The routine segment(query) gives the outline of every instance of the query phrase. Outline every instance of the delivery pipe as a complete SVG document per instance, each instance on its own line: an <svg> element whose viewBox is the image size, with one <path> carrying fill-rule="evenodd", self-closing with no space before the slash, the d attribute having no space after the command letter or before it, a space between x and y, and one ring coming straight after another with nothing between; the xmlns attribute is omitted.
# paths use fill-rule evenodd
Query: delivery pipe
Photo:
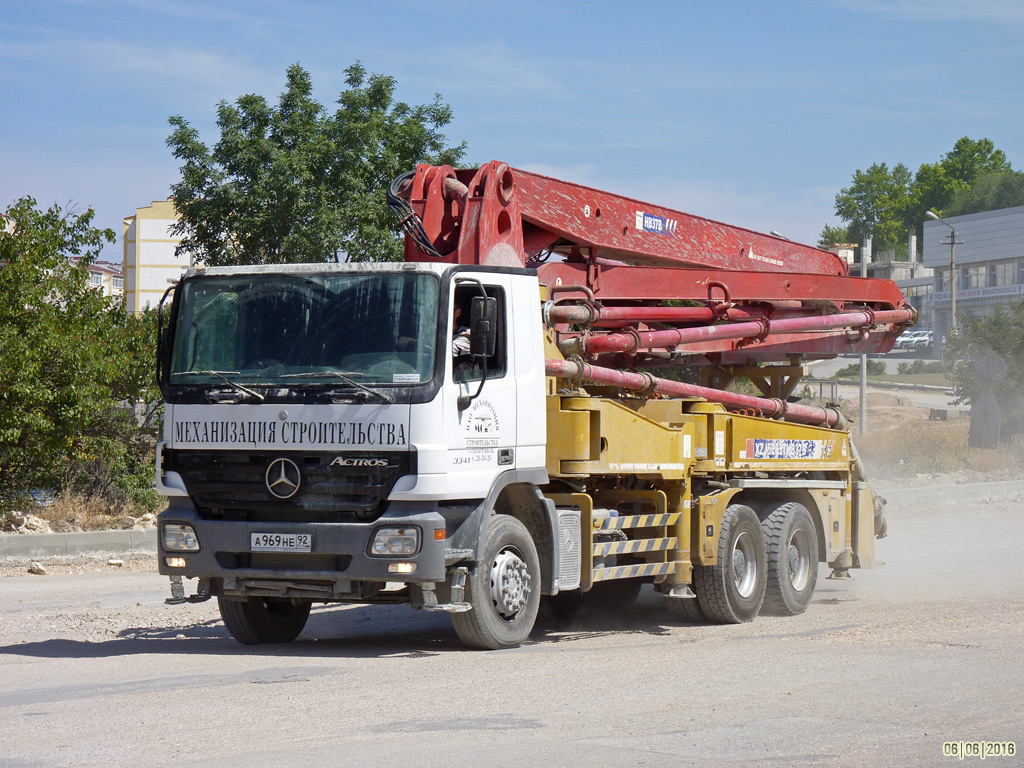
<svg viewBox="0 0 1024 768"><path fill-rule="evenodd" d="M549 304L545 309L545 320L549 327L559 323L586 325L620 325L639 322L650 323L710 323L720 320L734 321L749 320L766 316L766 310L731 308L717 312L709 307L639 307L633 306L611 307L597 307L585 304L559 305ZM807 316L809 310L776 310L771 311L773 317Z"/></svg>
<svg viewBox="0 0 1024 768"><path fill-rule="evenodd" d="M801 423L839 428L845 428L845 421L841 413L832 408L805 406L789 403L783 400L756 397L654 377L649 374L615 370L591 365L577 358L566 360L545 360L546 375L588 383L609 385L647 395L657 393L681 397L695 397L723 404L728 408L756 410L771 418L779 418Z"/></svg>
<svg viewBox="0 0 1024 768"><path fill-rule="evenodd" d="M775 334L804 332L843 328L851 328L889 323L895 324L913 322L914 310L910 308L875 312L864 311L823 316L802 317L777 320L759 319L755 321L703 326L693 328L606 334L574 338L567 341L563 354L589 354L634 353L641 349L676 347L720 339L762 338Z"/></svg>

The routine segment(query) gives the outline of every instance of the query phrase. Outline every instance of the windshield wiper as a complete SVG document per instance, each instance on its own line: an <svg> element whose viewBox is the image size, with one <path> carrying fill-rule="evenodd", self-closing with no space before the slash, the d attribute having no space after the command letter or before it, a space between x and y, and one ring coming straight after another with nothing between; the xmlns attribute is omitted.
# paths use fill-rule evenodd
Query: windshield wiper
<svg viewBox="0 0 1024 768"><path fill-rule="evenodd" d="M333 371L312 372L308 372L289 374L283 374L278 378L318 378L322 377L337 378L367 394L374 396L389 404L393 403L393 399L388 395L380 391L371 388L355 380L353 376L361 376L364 374L357 372L342 372Z"/></svg>
<svg viewBox="0 0 1024 768"><path fill-rule="evenodd" d="M222 380L237 390L254 397L261 401L265 400L264 396L259 393L240 384L226 377L228 374L235 375L240 375L240 371L222 371L207 370L203 371L194 371L178 372L173 376L200 376L205 375L210 376L214 376Z"/></svg>

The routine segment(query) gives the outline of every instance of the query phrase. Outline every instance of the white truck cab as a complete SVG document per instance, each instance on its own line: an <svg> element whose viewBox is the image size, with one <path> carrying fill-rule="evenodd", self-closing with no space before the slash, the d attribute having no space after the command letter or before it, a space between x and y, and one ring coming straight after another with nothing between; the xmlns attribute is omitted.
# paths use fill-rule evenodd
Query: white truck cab
<svg viewBox="0 0 1024 768"><path fill-rule="evenodd" d="M160 379L166 402L164 434L158 449L157 486L170 505L160 516L160 572L172 576L173 600L219 598L227 627L244 643L284 639L303 624L312 600L406 601L466 613L465 585L496 502L511 487L537 508L537 526L552 527L553 512L535 489L546 482L544 368L538 282L534 270L402 263L192 269L176 288L160 350ZM452 338L469 319L477 319L469 334L492 346L481 355L453 357ZM186 599L180 577L199 578L198 594ZM512 562L509 573L521 579L527 573ZM555 538L549 529L539 537L550 542ZM398 594L385 586L402 583Z"/></svg>

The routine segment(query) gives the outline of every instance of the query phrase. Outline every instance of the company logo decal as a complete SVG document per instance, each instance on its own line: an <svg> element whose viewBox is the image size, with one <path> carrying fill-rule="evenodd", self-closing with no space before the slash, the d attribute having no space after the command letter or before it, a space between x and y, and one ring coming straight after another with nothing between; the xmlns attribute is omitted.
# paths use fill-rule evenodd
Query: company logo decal
<svg viewBox="0 0 1024 768"><path fill-rule="evenodd" d="M813 460L818 459L829 460L834 449L835 440L769 439L746 439L746 459L752 460L759 459L808 459Z"/></svg>
<svg viewBox="0 0 1024 768"><path fill-rule="evenodd" d="M637 230L668 236L672 236L676 230L677 224L677 220L665 218L641 211L636 211L636 220L635 225Z"/></svg>
<svg viewBox="0 0 1024 768"><path fill-rule="evenodd" d="M496 408L488 401L477 398L468 410L465 421L464 430L472 435L489 435L498 433L500 429L500 423Z"/></svg>
<svg viewBox="0 0 1024 768"><path fill-rule="evenodd" d="M266 485L270 493L277 498L283 500L291 498L298 492L301 482L301 477L298 466L292 460L285 458L279 458L272 462L268 467L265 478Z"/></svg>

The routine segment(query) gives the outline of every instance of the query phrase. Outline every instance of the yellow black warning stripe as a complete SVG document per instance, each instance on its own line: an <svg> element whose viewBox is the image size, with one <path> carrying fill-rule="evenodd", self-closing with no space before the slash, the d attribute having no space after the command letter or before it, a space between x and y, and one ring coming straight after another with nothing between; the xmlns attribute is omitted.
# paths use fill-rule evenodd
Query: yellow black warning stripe
<svg viewBox="0 0 1024 768"><path fill-rule="evenodd" d="M639 564L594 569L592 581L596 582L622 578L655 576L669 574L675 571L677 563L673 562L661 563Z"/></svg>
<svg viewBox="0 0 1024 768"><path fill-rule="evenodd" d="M599 518L594 519L595 528L604 530L669 526L677 524L681 516L681 513L661 513L663 514L629 515L615 517Z"/></svg>
<svg viewBox="0 0 1024 768"><path fill-rule="evenodd" d="M593 545L593 556L599 556L662 551L676 549L677 540L674 536L666 538L657 538L597 543Z"/></svg>

